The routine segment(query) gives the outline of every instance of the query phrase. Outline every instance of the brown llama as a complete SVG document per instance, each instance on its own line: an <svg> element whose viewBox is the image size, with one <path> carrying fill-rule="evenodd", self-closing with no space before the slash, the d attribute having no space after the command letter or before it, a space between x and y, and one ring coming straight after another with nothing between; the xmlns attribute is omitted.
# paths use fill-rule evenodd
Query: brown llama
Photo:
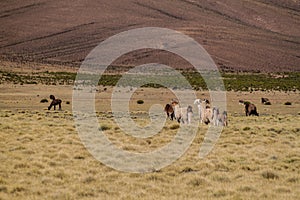
<svg viewBox="0 0 300 200"><path fill-rule="evenodd" d="M247 117L248 116L254 115L259 116L259 112L258 114L257 109L255 105L249 102L244 102L245 108L245 112Z"/></svg>
<svg viewBox="0 0 300 200"><path fill-rule="evenodd" d="M167 104L166 105L164 111L166 112L168 119L169 117L172 121L175 117L174 110L172 106L173 105Z"/></svg>
<svg viewBox="0 0 300 200"><path fill-rule="evenodd" d="M54 109L55 111L56 109L56 105L59 105L59 110L61 110L61 106L62 100L60 99L55 99L55 96L54 95L50 95L50 99L52 99L52 101L49 107L48 108L49 111L52 107L53 105Z"/></svg>

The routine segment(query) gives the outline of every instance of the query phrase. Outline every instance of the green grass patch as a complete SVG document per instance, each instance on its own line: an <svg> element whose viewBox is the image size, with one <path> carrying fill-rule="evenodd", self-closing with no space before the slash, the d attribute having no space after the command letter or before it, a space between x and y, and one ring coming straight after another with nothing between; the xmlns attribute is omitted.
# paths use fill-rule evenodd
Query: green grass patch
<svg viewBox="0 0 300 200"><path fill-rule="evenodd" d="M220 73L226 90L229 91L246 91L250 92L255 91L293 91L295 92L300 90L300 72L286 73L231 73L226 72ZM77 75L77 73L71 72L51 72L23 73L19 73L0 71L0 83L29 84L38 84L38 83L50 85L73 85ZM89 80L98 81L98 85L107 86L115 86L123 75L119 74L105 74L100 77L97 75L81 74L81 80ZM208 90L207 84L199 73L194 71L180 71L180 72L190 84L194 90ZM162 77L165 78L169 78L164 82L168 83L168 87L172 87L172 89L179 89L180 85L184 85L184 83L180 83L175 79L171 77ZM210 77L218 75L218 71L204 74L208 77L210 88L211 89L219 87ZM140 81L144 79L144 76L140 77L134 76L135 81L129 80L123 84L132 86L133 82L139 86ZM154 88L167 87L154 83L143 84L143 87L150 87ZM152 80L152 78L147 76L147 79Z"/></svg>

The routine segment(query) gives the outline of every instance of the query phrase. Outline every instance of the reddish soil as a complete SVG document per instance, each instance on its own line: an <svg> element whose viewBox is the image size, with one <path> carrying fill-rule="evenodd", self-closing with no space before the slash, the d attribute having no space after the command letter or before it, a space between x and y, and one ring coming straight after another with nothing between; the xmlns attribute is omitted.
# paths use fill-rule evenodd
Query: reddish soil
<svg viewBox="0 0 300 200"><path fill-rule="evenodd" d="M90 51L102 41L115 34L132 28L153 26L158 27L164 27L180 31L192 37L197 41L202 44L222 70L245 71L300 71L300 5L299 0L226 0L219 1L213 0L166 0L162 1L144 0L116 0L112 1L100 0L68 0L60 1L38 0L8 0L0 2L0 59L17 62L32 62L79 66ZM165 52L144 50L126 55L116 61L116 65L133 65L148 62L158 61L178 67L189 67L186 63Z"/></svg>

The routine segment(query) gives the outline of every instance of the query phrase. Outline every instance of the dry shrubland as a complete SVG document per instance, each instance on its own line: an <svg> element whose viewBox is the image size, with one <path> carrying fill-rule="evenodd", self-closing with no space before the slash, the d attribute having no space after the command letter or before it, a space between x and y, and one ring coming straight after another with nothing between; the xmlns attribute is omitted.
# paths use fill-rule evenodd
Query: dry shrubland
<svg viewBox="0 0 300 200"><path fill-rule="evenodd" d="M202 159L198 158L199 148L203 141L208 126L201 125L193 142L185 154L172 164L160 170L150 173L141 174L120 172L108 167L94 159L84 146L79 137L74 124L71 105L63 104L63 111L48 111L45 104L38 103L41 97L50 91L39 89L40 96L32 95L31 101L28 97L33 90L43 86L29 87L25 86L3 90L0 117L0 143L1 147L0 160L0 199L216 199L297 199L300 195L299 185L300 149L299 102L296 101L297 95L277 94L271 106L257 105L261 113L261 117L245 117L242 108L237 106L237 101L241 96L254 98L250 93L228 93L229 126L224 128L222 133L214 148L206 158ZM171 141L178 129L177 122L167 120L160 133L150 138L143 139L130 137L123 133L114 121L111 111L98 109L97 114L101 127L108 138L116 145L124 150L138 152L151 151L158 148ZM135 121L140 124L147 124L147 113L135 111L141 109L146 110L149 100L139 106L134 99L135 106L132 112ZM69 88L60 87L59 94L66 99L70 98ZM288 108L280 102L288 100L295 102L292 108ZM150 90L143 89L148 95L162 92L156 89ZM30 101L37 104L27 105ZM18 98L19 104L13 103ZM136 96L141 99L141 93ZM165 98L161 102L167 102Z"/></svg>

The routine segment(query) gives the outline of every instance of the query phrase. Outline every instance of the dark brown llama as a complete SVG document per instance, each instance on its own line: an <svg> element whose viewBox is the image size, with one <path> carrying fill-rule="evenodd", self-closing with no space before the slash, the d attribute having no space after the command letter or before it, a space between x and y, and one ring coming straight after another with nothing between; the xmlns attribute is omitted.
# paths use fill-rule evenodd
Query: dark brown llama
<svg viewBox="0 0 300 200"><path fill-rule="evenodd" d="M50 95L50 99L52 99L52 101L49 107L48 108L49 111L52 107L53 105L54 109L55 111L56 109L56 105L60 106L59 107L59 110L61 110L61 106L62 100L60 99L55 99L55 96L54 95Z"/></svg>
<svg viewBox="0 0 300 200"><path fill-rule="evenodd" d="M175 116L173 107L171 106L173 105L167 104L166 103L165 109L164 109L167 115L167 117L171 119L172 120L173 120Z"/></svg>
<svg viewBox="0 0 300 200"><path fill-rule="evenodd" d="M259 112L258 114L257 109L255 105L249 102L244 102L245 108L246 117L247 116L254 115L259 116Z"/></svg>

